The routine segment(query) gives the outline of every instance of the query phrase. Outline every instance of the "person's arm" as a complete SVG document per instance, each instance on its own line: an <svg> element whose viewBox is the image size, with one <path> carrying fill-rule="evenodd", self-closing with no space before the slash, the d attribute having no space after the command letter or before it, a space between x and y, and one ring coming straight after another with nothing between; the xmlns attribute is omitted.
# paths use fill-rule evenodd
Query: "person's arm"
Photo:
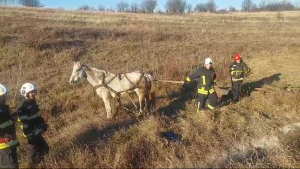
<svg viewBox="0 0 300 169"><path fill-rule="evenodd" d="M19 103L15 113L14 113L17 118L17 121L22 123L26 122L27 117L26 119L27 116L28 118L26 111L25 113L25 109L23 109L23 102L22 102L20 103Z"/></svg>
<svg viewBox="0 0 300 169"><path fill-rule="evenodd" d="M194 73L187 77L184 81L185 83L190 82L195 79L199 77L201 75L202 71L201 69L197 69Z"/></svg>
<svg viewBox="0 0 300 169"><path fill-rule="evenodd" d="M17 121L21 123L20 127L23 131L24 134L27 135L31 133L31 132L28 127L27 120L28 115L27 114L26 109L22 108L24 107L23 103L24 104L22 101L21 104L20 102L15 113L17 117Z"/></svg>
<svg viewBox="0 0 300 169"><path fill-rule="evenodd" d="M229 72L232 77L234 69L232 62L229 67Z"/></svg>
<svg viewBox="0 0 300 169"><path fill-rule="evenodd" d="M243 72L246 74L250 73L251 69L250 71L250 67L249 69L247 65L244 61L243 63Z"/></svg>
<svg viewBox="0 0 300 169"><path fill-rule="evenodd" d="M213 82L214 84L213 83L214 87L217 87L216 78L216 74L215 69L212 75Z"/></svg>

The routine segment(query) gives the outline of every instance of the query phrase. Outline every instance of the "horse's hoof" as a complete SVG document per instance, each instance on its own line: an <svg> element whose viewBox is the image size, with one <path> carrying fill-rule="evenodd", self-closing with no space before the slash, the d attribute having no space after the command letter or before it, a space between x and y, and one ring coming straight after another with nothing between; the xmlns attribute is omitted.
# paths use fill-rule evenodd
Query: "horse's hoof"
<svg viewBox="0 0 300 169"><path fill-rule="evenodd" d="M139 117L143 114L139 111L137 111L135 114L136 117Z"/></svg>

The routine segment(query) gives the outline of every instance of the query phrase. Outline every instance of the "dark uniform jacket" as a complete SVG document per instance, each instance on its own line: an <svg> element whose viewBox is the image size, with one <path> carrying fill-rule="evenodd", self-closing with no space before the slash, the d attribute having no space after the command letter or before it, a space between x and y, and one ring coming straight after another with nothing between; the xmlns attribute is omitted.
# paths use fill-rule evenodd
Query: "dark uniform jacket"
<svg viewBox="0 0 300 169"><path fill-rule="evenodd" d="M21 128L23 129L23 133L25 137L30 137L28 136L34 135L43 130L44 130L45 122L43 118L41 117L41 113L39 107L36 102L35 100L30 100L24 99L19 105L17 109L18 119L19 122L22 122L22 124Z"/></svg>
<svg viewBox="0 0 300 169"><path fill-rule="evenodd" d="M239 63L235 62L231 63L230 68L230 73L233 79L239 79L244 78L244 75L250 72L250 70L246 64L246 63L242 61Z"/></svg>
<svg viewBox="0 0 300 169"><path fill-rule="evenodd" d="M9 147L15 147L19 145L18 140L17 142L16 135L15 122L11 115L10 114L9 106L7 105L0 105L0 136L1 140L5 139L9 139L7 141L9 142L5 143L2 143L2 140L0 144L0 149L6 148Z"/></svg>
<svg viewBox="0 0 300 169"><path fill-rule="evenodd" d="M214 69L213 68L209 69L207 69L204 67L197 69L194 73L185 79L185 82L190 82L191 80L198 79L198 93L201 94L210 94L214 92L214 85L216 85L216 81L215 83L216 77L216 73Z"/></svg>

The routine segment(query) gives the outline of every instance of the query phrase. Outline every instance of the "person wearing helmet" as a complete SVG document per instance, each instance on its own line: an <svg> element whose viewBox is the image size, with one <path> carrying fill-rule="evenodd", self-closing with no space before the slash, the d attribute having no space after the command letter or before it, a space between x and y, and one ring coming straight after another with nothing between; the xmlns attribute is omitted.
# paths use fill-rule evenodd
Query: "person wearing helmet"
<svg viewBox="0 0 300 169"><path fill-rule="evenodd" d="M218 99L217 95L214 89L216 85L216 73L212 66L213 63L211 58L206 58L205 60L204 67L202 67L196 70L193 74L188 77L183 81L182 80L182 84L184 84L191 81L195 79L198 79L198 97L197 102L198 100L197 106L199 111L205 107L205 103L209 109L213 110L216 107ZM206 102L207 100L208 98L209 100L208 104Z"/></svg>
<svg viewBox="0 0 300 169"><path fill-rule="evenodd" d="M18 168L17 148L19 145L19 143L16 137L15 121L13 117L10 113L10 109L8 105L6 105L7 96L9 91L8 87L4 84L0 84L0 168Z"/></svg>
<svg viewBox="0 0 300 169"><path fill-rule="evenodd" d="M241 58L242 57L238 54L237 53L234 57L234 63L233 61L230 65L230 71L229 69L231 76L232 87L233 95L233 101L236 102L239 100L241 91L241 86L244 78L246 74L250 73L250 70L246 64Z"/></svg>
<svg viewBox="0 0 300 169"><path fill-rule="evenodd" d="M39 106L36 102L35 98L37 93L37 89L36 85L30 83L26 83L22 85L20 92L21 94L24 98L20 103L17 109L18 119L18 121L22 123L21 128L22 128L24 137L27 138L28 142L28 155L29 165L32 167L36 165L41 161L43 156L48 153L49 149L49 147L42 135L42 132L46 131L48 127L44 120L41 116L41 112L39 108Z"/></svg>

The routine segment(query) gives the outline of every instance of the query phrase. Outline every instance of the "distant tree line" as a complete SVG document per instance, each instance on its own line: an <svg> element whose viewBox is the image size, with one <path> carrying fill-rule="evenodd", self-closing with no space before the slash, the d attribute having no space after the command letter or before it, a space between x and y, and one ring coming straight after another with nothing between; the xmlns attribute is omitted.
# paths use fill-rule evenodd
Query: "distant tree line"
<svg viewBox="0 0 300 169"><path fill-rule="evenodd" d="M254 1L250 0L243 0L241 8L242 6L241 10L246 12L259 11L287 11L298 10L300 9L299 2L294 4L289 1L285 0L279 1L272 1L262 0L258 5L252 2Z"/></svg>
<svg viewBox="0 0 300 169"><path fill-rule="evenodd" d="M120 0L114 7L107 8L100 4L97 9L93 7L86 5L81 6L77 9L82 10L92 10L118 12L144 13L180 13L207 12L216 13L220 13L235 12L240 11L232 6L225 8L218 9L218 7L215 0L207 0L203 3L199 3L193 6L185 1L187 0L166 0L166 3L164 5L164 11L161 9L156 9L158 5L156 0L145 0L140 3L142 4L134 3L130 4L124 0ZM259 4L255 4L252 0L243 0L241 6L241 11L245 12L264 11L283 11L300 10L300 1L293 3L287 0L277 1L279 0L262 0Z"/></svg>
<svg viewBox="0 0 300 169"><path fill-rule="evenodd" d="M43 7L44 5L38 0L0 0L0 5L11 5L15 6L20 5L30 7Z"/></svg>
<svg viewBox="0 0 300 169"><path fill-rule="evenodd" d="M166 3L164 5L164 9L157 9L158 4L156 0L143 0L140 4L134 3L129 4L126 0L120 0L115 6L108 8L102 5L98 5L98 7L94 7L87 5L83 5L78 8L78 10L99 11L121 12L142 13L184 13L203 12L220 13L235 12L240 11L232 6L225 8L218 9L218 7L215 0L206 0L206 2L196 4L195 7L185 1L187 0L166 0ZM243 0L241 4L241 11L245 12L264 11L283 11L300 10L300 0L296 0L298 1L293 3L291 1L285 0L261 0L260 4L256 4L251 0ZM43 4L38 0L0 0L0 5L19 5L31 7L43 7Z"/></svg>

